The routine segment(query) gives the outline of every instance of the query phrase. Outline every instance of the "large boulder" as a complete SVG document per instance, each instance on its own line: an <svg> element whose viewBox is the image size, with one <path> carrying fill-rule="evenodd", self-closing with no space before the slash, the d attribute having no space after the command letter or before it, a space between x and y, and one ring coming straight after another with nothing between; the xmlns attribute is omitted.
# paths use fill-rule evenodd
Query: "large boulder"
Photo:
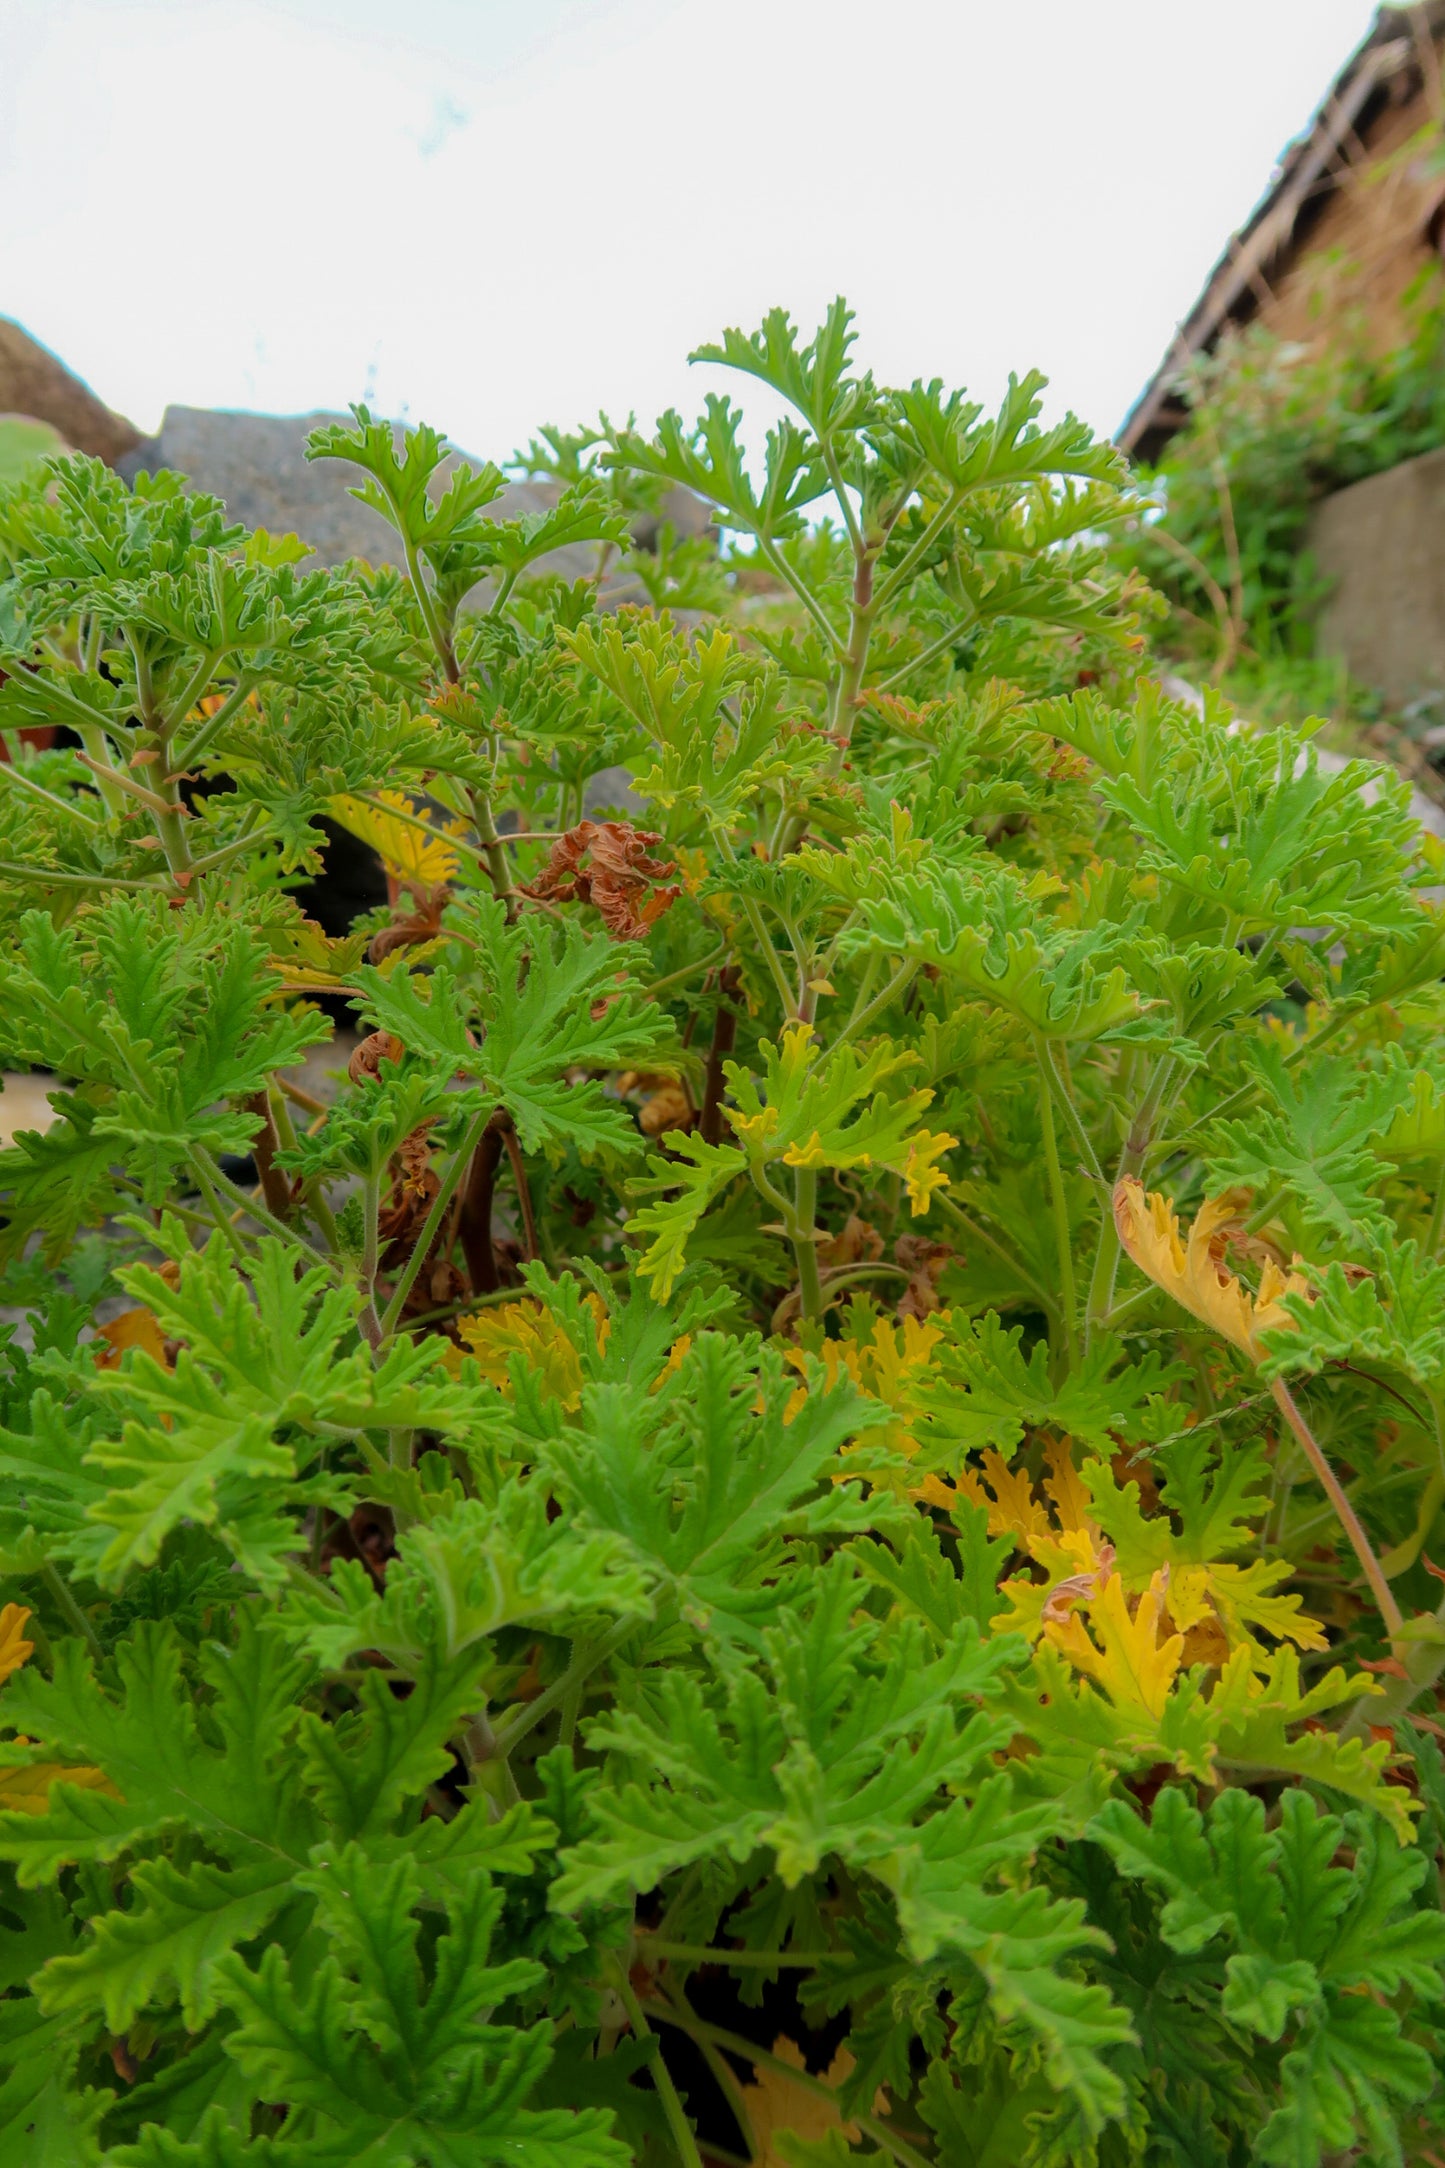
<svg viewBox="0 0 1445 2168"><path fill-rule="evenodd" d="M365 479L360 470L338 459L307 461L303 453L308 436L318 428L348 421L345 415L322 411L302 415L278 416L168 405L158 434L137 444L118 465L129 480L142 470L169 469L184 475L192 487L220 498L231 518L277 535L294 532L313 549L319 562L331 566L358 557L373 565L401 563L401 548L385 519L349 493ZM556 500L556 486L545 482L510 483L489 509L491 516L513 518L544 509ZM552 554L547 568L573 579L595 569L595 549L573 544ZM441 471L443 479L466 455L452 454Z"/></svg>

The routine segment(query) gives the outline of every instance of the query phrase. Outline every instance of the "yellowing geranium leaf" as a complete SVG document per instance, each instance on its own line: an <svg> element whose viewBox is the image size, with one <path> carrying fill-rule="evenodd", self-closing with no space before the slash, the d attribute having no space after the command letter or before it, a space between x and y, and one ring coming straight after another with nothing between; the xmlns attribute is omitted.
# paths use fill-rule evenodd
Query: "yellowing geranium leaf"
<svg viewBox="0 0 1445 2168"><path fill-rule="evenodd" d="M88 1766L68 1766L51 1762L41 1762L23 1766L0 1768L0 1811L12 1810L37 1815L48 1812L50 1787L59 1781L82 1789L103 1791L115 1797L121 1796L101 1769Z"/></svg>
<svg viewBox="0 0 1445 2168"><path fill-rule="evenodd" d="M784 2155L774 2142L781 2133L803 2141L824 2141L833 2133L855 2142L861 2136L856 2125L845 2122L833 2101L810 2086L790 2079L784 2071L768 2064L755 2066L755 2082L743 2086L741 2091L757 2143L756 2168L789 2168ZM836 2091L853 2071L855 2058L841 2046L823 2077L825 2083ZM778 2038L772 2052L778 2062L792 2065L802 2074L807 2068L803 2054L789 2037Z"/></svg>
<svg viewBox="0 0 1445 2168"><path fill-rule="evenodd" d="M863 1056L846 1043L824 1056L808 1023L786 1025L777 1044L762 1044L763 1090L751 1073L734 1062L724 1065L735 1103L726 1114L740 1145L754 1163L778 1161L789 1168L848 1171L870 1167L897 1173L905 1181L913 1217L926 1213L933 1193L948 1180L935 1162L958 1141L914 1126L935 1095L928 1086L910 1091L882 1087L920 1058L882 1043Z"/></svg>
<svg viewBox="0 0 1445 2168"><path fill-rule="evenodd" d="M1187 1247L1181 1242L1178 1219L1170 1200L1155 1191L1147 1194L1135 1177L1125 1177L1115 1188L1113 1200L1115 1222L1122 1245L1135 1264L1176 1301L1257 1363L1261 1356L1258 1333L1291 1329L1295 1322L1282 1304L1285 1296L1309 1297L1308 1281L1298 1272L1283 1273L1272 1260L1265 1261L1258 1296L1252 1295L1224 1261L1229 1238L1241 1225L1241 1193L1227 1192L1202 1204L1189 1233Z"/></svg>
<svg viewBox="0 0 1445 2168"><path fill-rule="evenodd" d="M23 1629L31 1614L30 1609L8 1602L0 1611L0 1682L8 1678L25 1663L33 1651L34 1644L23 1637Z"/></svg>
<svg viewBox="0 0 1445 2168"><path fill-rule="evenodd" d="M450 879L457 871L458 853L446 837L458 831L459 823L451 822L446 830L434 829L428 835L411 823L424 817L405 794L394 790L384 790L376 794L390 812L347 793L331 799L328 810L339 824L374 848L394 878L431 886Z"/></svg>
<svg viewBox="0 0 1445 2168"><path fill-rule="evenodd" d="M894 1424L868 1434L870 1444L912 1458L920 1448L912 1427L916 1387L928 1371L933 1351L943 1337L942 1326L948 1321L946 1311L938 1319L907 1316L895 1323L882 1316L870 1316L866 1325L855 1323L836 1340L824 1341L819 1351L830 1388L845 1374L860 1390L890 1405L899 1420ZM784 1358L799 1371L805 1370L810 1358L801 1348L790 1348ZM802 1387L789 1407L794 1413L806 1396Z"/></svg>
<svg viewBox="0 0 1445 2168"><path fill-rule="evenodd" d="M1048 1534L1049 1524L1045 1510L1035 1497L1027 1472L1011 1470L1000 1454L991 1447L981 1455L990 1497L980 1493L976 1478L970 1481L970 1470L960 1477L958 1487L976 1503L984 1503L989 1510L988 1533L995 1536L1010 1531L1026 1544L1030 1537Z"/></svg>
<svg viewBox="0 0 1445 2168"><path fill-rule="evenodd" d="M557 1400L569 1414L580 1405L583 1381L581 1354L566 1333L560 1318L530 1297L458 1319L458 1336L489 1382L510 1391L510 1363L519 1354L547 1397ZM595 1320L599 1343L604 1345L611 1324L600 1297L590 1292L582 1298Z"/></svg>
<svg viewBox="0 0 1445 2168"><path fill-rule="evenodd" d="M1318 1622L1303 1612L1301 1596L1272 1593L1277 1583L1290 1573L1289 1561L1260 1559L1245 1567L1219 1562L1200 1570L1207 1576L1209 1592L1232 1646L1249 1643L1251 1629L1260 1629L1279 1640L1289 1639L1304 1649L1319 1650L1328 1646L1328 1639Z"/></svg>
<svg viewBox="0 0 1445 2168"><path fill-rule="evenodd" d="M1091 1512L1090 1500L1067 1444L1062 1441L1051 1441L1044 1452L1048 1471L1043 1481L1043 1489L1053 1503L1061 1527L1067 1530L1081 1530L1089 1524Z"/></svg>
<svg viewBox="0 0 1445 2168"><path fill-rule="evenodd" d="M1066 1620L1045 1620L1045 1635L1074 1665L1104 1687L1117 1707L1137 1707L1156 1720L1161 1716L1180 1663L1185 1639L1177 1633L1160 1642L1160 1623L1166 1611L1166 1582L1163 1573L1154 1576L1131 1617L1120 1577L1112 1573L1088 1605L1088 1632L1078 1611L1071 1611Z"/></svg>

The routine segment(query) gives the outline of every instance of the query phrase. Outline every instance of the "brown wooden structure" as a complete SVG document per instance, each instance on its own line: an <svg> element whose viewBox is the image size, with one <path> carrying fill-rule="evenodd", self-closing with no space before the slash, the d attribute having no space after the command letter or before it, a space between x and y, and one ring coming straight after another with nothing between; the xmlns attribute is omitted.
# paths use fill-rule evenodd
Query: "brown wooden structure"
<svg viewBox="0 0 1445 2168"><path fill-rule="evenodd" d="M1381 353L1402 342L1404 297L1426 266L1445 257L1445 0L1420 0L1420 4L1382 7L1306 130L1286 151L1268 190L1220 259L1158 368L1127 416L1116 441L1134 457L1153 463L1187 414L1177 386L1180 370L1191 357L1211 351L1225 332L1258 321L1292 342L1323 343L1347 323L1351 339Z"/></svg>

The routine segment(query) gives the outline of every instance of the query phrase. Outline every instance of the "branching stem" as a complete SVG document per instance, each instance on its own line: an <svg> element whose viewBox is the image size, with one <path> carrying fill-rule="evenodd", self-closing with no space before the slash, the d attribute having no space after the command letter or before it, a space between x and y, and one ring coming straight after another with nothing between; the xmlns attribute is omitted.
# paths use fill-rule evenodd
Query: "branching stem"
<svg viewBox="0 0 1445 2168"><path fill-rule="evenodd" d="M1307 1458L1351 1544L1371 1590L1389 1639L1394 1642L1404 1626L1403 1617L1366 1533L1345 1492L1283 1379L1274 1379L1270 1391Z"/></svg>

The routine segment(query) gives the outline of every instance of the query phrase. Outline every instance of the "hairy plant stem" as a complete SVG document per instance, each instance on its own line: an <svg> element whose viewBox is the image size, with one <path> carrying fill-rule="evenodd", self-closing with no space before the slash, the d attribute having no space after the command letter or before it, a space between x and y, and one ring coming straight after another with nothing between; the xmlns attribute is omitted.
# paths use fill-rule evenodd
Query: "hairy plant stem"
<svg viewBox="0 0 1445 2168"><path fill-rule="evenodd" d="M1341 1740L1364 1736L1372 1728L1391 1729L1407 1716L1415 1701L1435 1687L1445 1671L1445 1598L1433 1614L1406 1627L1396 1651L1406 1676L1382 1680L1383 1692L1361 1696L1338 1729Z"/></svg>
<svg viewBox="0 0 1445 2168"><path fill-rule="evenodd" d="M299 1249L312 1264L323 1266L334 1275L336 1270L335 1262L307 1241L294 1227L279 1219L254 1197L249 1195L229 1179L202 1148L196 1147L189 1156L192 1169L204 1191L212 1187L258 1225Z"/></svg>
<svg viewBox="0 0 1445 2168"><path fill-rule="evenodd" d="M243 673L217 710L202 722L194 737L183 747L176 749L173 755L173 768L177 777L193 767L199 758L222 732L232 717L246 702L258 681Z"/></svg>
<svg viewBox="0 0 1445 2168"><path fill-rule="evenodd" d="M94 1662L98 1665L104 1661L104 1651L90 1621L76 1600L68 1584L52 1562L46 1561L42 1568L41 1577L67 1623L77 1635L85 1641Z"/></svg>
<svg viewBox="0 0 1445 2168"><path fill-rule="evenodd" d="M874 594L874 570L881 541L861 538L854 544L854 574L847 639L839 658L839 669L829 692L828 733L833 742L828 771L837 776L843 768L857 718L875 618L880 603ZM782 857L795 848L807 827L806 813L792 815L783 830L775 856Z"/></svg>
<svg viewBox="0 0 1445 2168"><path fill-rule="evenodd" d="M516 1715L503 1719L497 1729L496 1737L501 1751L509 1755L518 1742L541 1723L575 1691L579 1690L589 1676L615 1653L636 1629L638 1621L630 1617L621 1621L599 1640L575 1647L572 1659L564 1673Z"/></svg>
<svg viewBox="0 0 1445 2168"><path fill-rule="evenodd" d="M127 812L127 794L122 771L116 770L109 742L102 727L94 722L79 721L76 732L88 757L86 764L95 775L98 789L109 815L118 819Z"/></svg>
<svg viewBox="0 0 1445 2168"><path fill-rule="evenodd" d="M745 2157L741 2168L753 2168L762 2153L741 2084L731 2064L712 2042L701 2038L694 2032L691 2036L693 2043L705 2060L727 2102L737 2124L744 2148ZM662 1976L656 1981L657 1991L666 2002L690 2018L693 2014L681 1982L671 1976ZM731 2157L720 2152L714 2141L708 2149L721 2162Z"/></svg>
<svg viewBox="0 0 1445 2168"><path fill-rule="evenodd" d="M39 784L27 775L17 761L0 762L0 781L27 791L45 803L52 809L70 817L96 833L104 832L105 823L86 811L73 801L64 799Z"/></svg>
<svg viewBox="0 0 1445 2168"><path fill-rule="evenodd" d="M815 1237L817 1193L817 1170L812 1168L798 1168L795 1175L794 1204L796 1227L792 1240L799 1278L799 1313L804 1322L818 1319L823 1313L823 1294Z"/></svg>
<svg viewBox="0 0 1445 2168"><path fill-rule="evenodd" d="M1036 1043L1040 1088L1039 1097L1043 1144L1054 1219L1061 1288L1061 1318L1066 1366L1072 1371L1077 1359L1077 1300L1067 1200L1058 1150L1053 1111L1053 1096L1042 1056Z"/></svg>
<svg viewBox="0 0 1445 2168"><path fill-rule="evenodd" d="M755 899L743 893L739 898L743 911L774 984L786 1019L795 1021L796 1011L794 996L776 949ZM716 825L711 831L721 854L730 865L738 864L737 853L725 829Z"/></svg>
<svg viewBox="0 0 1445 2168"><path fill-rule="evenodd" d="M538 1233L524 1160L514 1123L509 1119L504 1131L504 1143L512 1174L522 1226L525 1258L529 1263L539 1257Z"/></svg>
<svg viewBox="0 0 1445 2168"><path fill-rule="evenodd" d="M75 887L145 893L172 893L171 884L162 877L150 878L117 878L107 874L85 874L49 867L29 866L19 862L0 860L0 874L20 880L47 885L58 884Z"/></svg>
<svg viewBox="0 0 1445 2168"><path fill-rule="evenodd" d="M293 1210L290 1181L275 1161L280 1142L270 1093L264 1088L244 1100L245 1111L256 1116L260 1124L251 1147L260 1187L268 1209L280 1220L288 1221Z"/></svg>
<svg viewBox="0 0 1445 2168"><path fill-rule="evenodd" d="M480 788L468 792L473 822L480 840L485 863L495 896L504 906L509 921L516 918L518 907L518 893L513 883L504 843L497 830L489 794Z"/></svg>
<svg viewBox="0 0 1445 2168"><path fill-rule="evenodd" d="M499 1285L492 1235L492 1211L496 1179L504 1147L504 1133L510 1124L504 1110L498 1109L491 1115L473 1153L462 1198L458 1222L458 1232L472 1289L477 1293L494 1293Z"/></svg>
<svg viewBox="0 0 1445 2168"><path fill-rule="evenodd" d="M1100 1230L1090 1282L1085 1319L1085 1345L1089 1347L1096 1332L1108 1329L1113 1311L1115 1282L1122 1249L1112 1207L1112 1193L1126 1177L1138 1177L1145 1163L1175 1067L1171 1056L1160 1059L1131 1122L1120 1155L1112 1188L1103 1202Z"/></svg>
<svg viewBox="0 0 1445 2168"><path fill-rule="evenodd" d="M1051 1046L1043 1034L1035 1034L1035 1052L1040 1068L1080 1152L1083 1172L1102 1189L1108 1186L1091 1140L1080 1116L1068 1084L1060 1072Z"/></svg>
<svg viewBox="0 0 1445 2168"><path fill-rule="evenodd" d="M905 960L893 974L886 986L870 999L857 1005L843 1028L832 1041L830 1052L865 1031L912 983L920 967L916 961Z"/></svg>
<svg viewBox="0 0 1445 2168"><path fill-rule="evenodd" d="M958 1205L945 1190L934 1193L934 1201L941 1204L959 1223L970 1236L992 1252L1018 1280L1021 1286L1034 1297L1048 1316L1059 1317L1059 1305L1057 1297L1046 1290L1012 1251L962 1207Z"/></svg>
<svg viewBox="0 0 1445 2168"><path fill-rule="evenodd" d="M473 1154L493 1111L482 1110L469 1126L443 1177L411 1256L402 1270L381 1320L381 1344L383 1348L394 1335L407 1298L458 1185L471 1162Z"/></svg>
<svg viewBox="0 0 1445 2168"><path fill-rule="evenodd" d="M1345 1492L1283 1379L1275 1379L1270 1386L1271 1394L1307 1458L1349 1540L1374 1597L1387 1634L1392 1644L1400 1634L1405 1622L1366 1533Z"/></svg>
<svg viewBox="0 0 1445 2168"><path fill-rule="evenodd" d="M361 1185L364 1236L361 1275L364 1302L358 1318L358 1328L374 1352L379 1348L382 1330L376 1307L376 1283L379 1261L379 1224L381 1175L379 1171L370 1171Z"/></svg>
<svg viewBox="0 0 1445 2168"><path fill-rule="evenodd" d="M655 1002L659 995L696 977L713 970L724 963L729 951L725 944L697 962L685 966L655 981L644 989L644 997ZM510 836L504 840L510 842L517 839Z"/></svg>
<svg viewBox="0 0 1445 2168"><path fill-rule="evenodd" d="M726 1084L724 1066L734 1051L737 1027L736 999L741 983L741 971L736 965L725 965L719 973L717 1006L705 1072L702 1104L699 1119L699 1133L705 1142L715 1145L721 1142L723 1130L723 1096Z"/></svg>
<svg viewBox="0 0 1445 2168"><path fill-rule="evenodd" d="M654 2056L649 2067L669 2125L683 2168L703 2168L694 2133L660 2049ZM645 2040L653 2037L642 2006L633 1990L624 1965L614 1960L607 1968L609 1979L627 2012L636 2038Z"/></svg>
<svg viewBox="0 0 1445 2168"><path fill-rule="evenodd" d="M473 1773L495 1770L500 1783L501 1794L509 1806L518 1804L520 1794L510 1767L507 1747L496 1734L485 1706L467 1724L464 1737L467 1758ZM492 1802L494 1815L496 1811L496 1789L482 1782Z"/></svg>
<svg viewBox="0 0 1445 2168"><path fill-rule="evenodd" d="M192 1152L191 1166L202 1195L207 1203L215 1226L234 1253L239 1264L245 1268L250 1262L242 1236L231 1218L225 1211L218 1191L219 1169L213 1174L206 1169L198 1152ZM250 1210L250 1199L246 1207Z"/></svg>

